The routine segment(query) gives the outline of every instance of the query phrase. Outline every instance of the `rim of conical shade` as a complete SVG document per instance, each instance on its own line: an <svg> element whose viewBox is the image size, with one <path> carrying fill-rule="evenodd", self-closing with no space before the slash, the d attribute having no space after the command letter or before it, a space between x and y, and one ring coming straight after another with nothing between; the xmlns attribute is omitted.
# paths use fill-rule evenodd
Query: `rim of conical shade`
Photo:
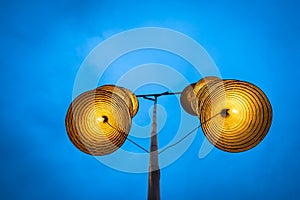
<svg viewBox="0 0 300 200"><path fill-rule="evenodd" d="M69 107L65 121L66 129L69 137L72 142L77 148L85 153L97 156L102 155L106 155L112 153L122 146L126 139L131 127L131 119L130 106L129 102L131 101L129 96L125 94L131 95L119 87L112 85L105 85L83 93L76 98L74 100Z"/></svg>
<svg viewBox="0 0 300 200"><path fill-rule="evenodd" d="M180 101L181 105L187 113L188 113L195 116L199 116L198 99L196 96L196 95L202 88L207 86L210 82L217 80L221 81L222 80L218 77L214 76L208 76L199 80L198 82L194 83L191 84L186 87L185 87L180 96Z"/></svg>
<svg viewBox="0 0 300 200"><path fill-rule="evenodd" d="M201 108L199 117L202 125L202 130L209 141L218 148L224 151L231 152L242 152L250 149L258 145L262 141L269 131L272 121L272 108L270 102L264 92L252 83L236 80L223 80L222 82L216 81L211 83L212 85L209 90L204 88L202 91L199 91L198 98L202 101L200 106Z"/></svg>

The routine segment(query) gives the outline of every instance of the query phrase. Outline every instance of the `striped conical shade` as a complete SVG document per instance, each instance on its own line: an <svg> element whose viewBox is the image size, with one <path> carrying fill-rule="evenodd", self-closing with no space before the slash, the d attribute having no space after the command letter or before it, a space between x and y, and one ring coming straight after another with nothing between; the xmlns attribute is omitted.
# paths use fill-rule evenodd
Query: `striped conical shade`
<svg viewBox="0 0 300 200"><path fill-rule="evenodd" d="M180 102L182 106L186 112L192 115L199 116L198 98L196 98L196 95L202 88L207 86L210 82L218 80L221 81L221 79L217 77L213 76L209 76L199 80L198 82L194 83L191 84L186 87L181 94L180 98Z"/></svg>
<svg viewBox="0 0 300 200"><path fill-rule="evenodd" d="M247 82L235 80L225 80L223 81L215 81L211 82L209 87L203 88L197 93L197 97L199 100L200 113L199 117L202 125L202 130L209 141L219 149L229 152L242 152L251 149L260 143L266 135L271 125L272 119L272 109L269 101L266 95L256 86Z"/></svg>
<svg viewBox="0 0 300 200"><path fill-rule="evenodd" d="M69 107L65 121L66 128L69 138L76 147L85 153L97 156L110 154L120 148L125 141L130 130L132 118L137 113L138 107L138 102L136 97L130 90L112 85L105 85L83 93L74 100Z"/></svg>

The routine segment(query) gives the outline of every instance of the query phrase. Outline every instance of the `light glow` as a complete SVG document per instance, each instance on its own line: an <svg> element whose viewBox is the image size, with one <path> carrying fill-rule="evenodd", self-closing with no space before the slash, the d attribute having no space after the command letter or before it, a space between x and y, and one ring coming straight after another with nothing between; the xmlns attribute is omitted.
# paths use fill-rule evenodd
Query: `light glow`
<svg viewBox="0 0 300 200"><path fill-rule="evenodd" d="M235 109L232 109L232 113L237 114L239 112Z"/></svg>
<svg viewBox="0 0 300 200"><path fill-rule="evenodd" d="M101 123L104 122L104 117L97 117L96 119L97 123Z"/></svg>

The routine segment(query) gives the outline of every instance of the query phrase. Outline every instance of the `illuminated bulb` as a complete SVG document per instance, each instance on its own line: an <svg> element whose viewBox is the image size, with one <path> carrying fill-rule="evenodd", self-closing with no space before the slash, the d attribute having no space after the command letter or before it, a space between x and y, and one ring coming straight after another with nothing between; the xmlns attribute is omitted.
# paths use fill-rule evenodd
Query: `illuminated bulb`
<svg viewBox="0 0 300 200"><path fill-rule="evenodd" d="M237 114L239 112L235 109L232 109L232 113Z"/></svg>
<svg viewBox="0 0 300 200"><path fill-rule="evenodd" d="M100 123L104 121L104 118L102 117L98 117L97 120L98 123Z"/></svg>
<svg viewBox="0 0 300 200"><path fill-rule="evenodd" d="M107 116L100 116L102 117L97 117L96 119L98 123L104 123L108 121L108 120Z"/></svg>

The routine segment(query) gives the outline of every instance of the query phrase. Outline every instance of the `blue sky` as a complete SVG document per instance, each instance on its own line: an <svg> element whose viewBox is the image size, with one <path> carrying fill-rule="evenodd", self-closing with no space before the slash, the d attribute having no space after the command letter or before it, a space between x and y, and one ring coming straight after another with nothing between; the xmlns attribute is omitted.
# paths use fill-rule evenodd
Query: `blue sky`
<svg viewBox="0 0 300 200"><path fill-rule="evenodd" d="M299 199L300 179L299 138L299 118L298 105L300 94L298 83L299 64L299 38L300 28L299 3L289 0L283 1L131 1L17 1L1 1L0 5L1 79L1 111L0 115L1 125L1 163L0 167L1 179L0 199L147 199L147 173L134 174L117 171L102 164L96 159L77 150L70 142L65 131L64 120L67 109L72 99L73 84L80 65L91 50L102 41L117 33L134 28L154 26L167 28L182 32L195 40L205 48L218 67L223 78L231 78L249 81L260 87L268 96L273 108L273 123L267 136L260 145L249 151L237 154L226 153L214 148L207 157L199 160L198 155L203 135L200 129L188 150L175 162L161 171L161 199ZM173 65L175 57L159 56L158 52L145 52L140 56L136 56L140 64L155 61ZM165 136L177 119L169 117L161 134L161 145L166 144L170 136ZM139 90L145 92L161 88L150 85ZM140 109L147 111L151 104L140 102L146 107ZM171 102L173 98L161 100L161 104ZM125 142L125 148L136 149ZM148 143L137 138L144 147ZM173 111L166 106L166 113ZM187 73L193 79L192 71ZM177 105L176 112L182 112Z"/></svg>

